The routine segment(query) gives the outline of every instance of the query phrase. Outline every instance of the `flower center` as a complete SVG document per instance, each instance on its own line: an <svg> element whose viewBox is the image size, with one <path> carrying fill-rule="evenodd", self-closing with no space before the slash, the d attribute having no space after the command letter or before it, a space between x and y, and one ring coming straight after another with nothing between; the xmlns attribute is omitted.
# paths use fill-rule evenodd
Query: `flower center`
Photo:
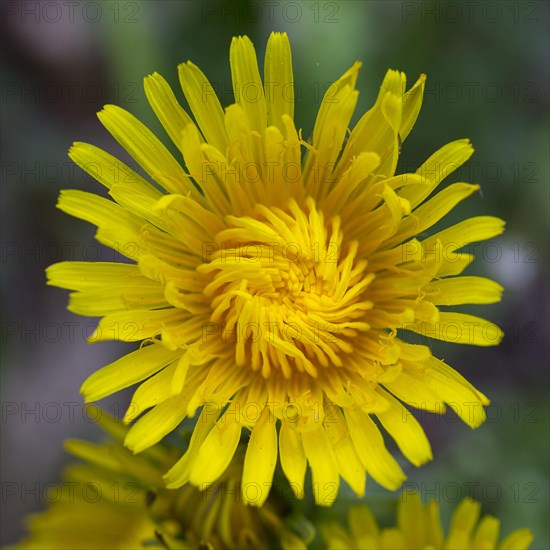
<svg viewBox="0 0 550 550"><path fill-rule="evenodd" d="M248 365L266 379L278 373L289 379L295 371L318 377L318 367L342 366L341 354L353 352L351 342L358 332L370 329L364 318L372 303L363 299L363 293L374 276L366 274L367 261L356 259L358 241L345 242L338 216L325 223L323 213L317 210L313 198L306 201L307 214L293 199L285 210L257 205L253 217L226 216L228 228L218 233L215 243L209 245L208 262L201 265L198 270L210 276L210 281L203 292L212 305L211 323L216 324L216 333L235 348L236 363L240 366Z"/></svg>

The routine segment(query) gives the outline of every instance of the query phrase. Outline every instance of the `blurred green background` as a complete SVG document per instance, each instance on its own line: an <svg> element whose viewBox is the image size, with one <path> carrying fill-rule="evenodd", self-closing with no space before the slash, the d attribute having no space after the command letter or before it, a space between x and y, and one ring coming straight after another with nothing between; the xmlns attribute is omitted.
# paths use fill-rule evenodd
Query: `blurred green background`
<svg viewBox="0 0 550 550"><path fill-rule="evenodd" d="M61 259L112 260L117 256L93 243L93 228L54 209L59 189L72 187L100 192L100 186L71 164L66 153L73 141L87 141L127 158L94 116L107 103L117 103L134 113L168 142L145 99L141 78L157 70L172 84L181 102L176 65L190 59L205 71L226 105L232 102L228 54L231 36L246 34L254 41L261 62L271 30L287 31L291 40L296 84L301 93L296 106L297 125L309 137L323 90L356 60L364 62L358 83L360 97L353 123L373 102L387 68L405 70L411 85L422 72L428 75L424 106L417 124L403 147L399 170L412 171L435 150L450 140L469 137L477 150L470 162L447 180L481 183L482 193L463 203L448 221L479 214L497 215L508 221L505 235L477 249L477 261L468 273L489 275L507 287L503 303L483 308L483 315L503 326L507 336L499 348L437 345L435 351L492 399L488 422L474 432L451 416L420 415L434 447L435 461L420 469L408 468L408 486L440 500L446 517L460 497L470 495L482 501L484 511L501 517L503 533L529 526L536 536L533 548L548 548L549 377L548 316L549 165L548 102L549 76L549 2L308 1L238 2L163 1L159 2L3 2L1 16L2 83L1 87L2 311L2 545L20 538L24 514L41 508L48 484L59 482L59 469L66 461L61 442L67 437L98 437L93 410L83 413L78 388L87 375L132 347L114 343L88 345L84 340L94 320L81 319L65 311L67 292L45 287L44 268ZM386 519L393 496L370 481L366 497ZM124 404L119 396L104 405L119 418ZM335 510L342 512L352 499L343 491Z"/></svg>

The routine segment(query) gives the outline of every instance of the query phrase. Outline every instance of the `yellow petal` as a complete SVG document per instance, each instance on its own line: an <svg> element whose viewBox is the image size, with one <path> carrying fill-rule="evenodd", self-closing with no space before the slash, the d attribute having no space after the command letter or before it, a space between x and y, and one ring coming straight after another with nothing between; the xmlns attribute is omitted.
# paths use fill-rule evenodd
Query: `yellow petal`
<svg viewBox="0 0 550 550"><path fill-rule="evenodd" d="M423 289L427 294L426 298L436 305L444 305L449 306L463 304L488 304L500 301L503 291L503 287L494 281L486 278L474 276L463 276L434 280Z"/></svg>
<svg viewBox="0 0 550 550"><path fill-rule="evenodd" d="M340 213L343 207L356 189L380 164L380 157L376 153L368 152L363 152L353 159L349 167L338 180L322 203L325 214L329 217Z"/></svg>
<svg viewBox="0 0 550 550"><path fill-rule="evenodd" d="M498 218L490 216L477 216L465 220L439 232L424 240L422 244L429 249L434 249L436 254L443 257L471 243L482 241L502 234L504 230L505 222ZM438 250L434 248L439 241L442 249Z"/></svg>
<svg viewBox="0 0 550 550"><path fill-rule="evenodd" d="M440 517L439 504L436 500L432 500L427 504L424 516L425 520L426 544L430 544L435 548L441 548L443 545L444 535Z"/></svg>
<svg viewBox="0 0 550 550"><path fill-rule="evenodd" d="M99 148L89 144L77 142L69 150L69 157L79 166L99 182L109 189L115 185L119 185L126 186L145 194L153 198L158 198L162 194L157 189L125 164L115 157Z"/></svg>
<svg viewBox="0 0 550 550"><path fill-rule="evenodd" d="M390 382L385 382L384 386L388 389L398 398L408 404L416 408L440 414L444 413L446 409L445 405L438 393L425 384L423 378L418 378L408 371L404 369L396 379ZM411 414L404 411L404 420Z"/></svg>
<svg viewBox="0 0 550 550"><path fill-rule="evenodd" d="M316 504L322 506L328 506L332 505L338 494L339 484L339 472L337 463L331 445L324 428L321 426L315 430L309 430L302 432L302 439L306 456L311 467L312 473L313 491Z"/></svg>
<svg viewBox="0 0 550 550"><path fill-rule="evenodd" d="M479 189L479 185L473 185L465 183L456 183L451 185L428 201L423 204L401 222L394 237L385 243L387 247L402 242L410 237L421 233L432 226L441 219L457 205L461 201L468 197Z"/></svg>
<svg viewBox="0 0 550 550"><path fill-rule="evenodd" d="M170 283L177 283L180 288L185 288L186 291L190 292L194 291L199 293L202 288L197 283L197 277L195 273L188 269L180 269L159 259L155 256L151 254L145 254L140 257L138 265L141 272L148 278L158 282L164 287Z"/></svg>
<svg viewBox="0 0 550 550"><path fill-rule="evenodd" d="M342 477L350 486L358 497L362 497L365 492L366 475L365 470L360 460L354 447L342 414L333 404L325 413L324 427L335 455L339 470Z"/></svg>
<svg viewBox="0 0 550 550"><path fill-rule="evenodd" d="M99 242L114 249L132 259L139 257L139 235L141 227L145 222L124 208L113 202L93 194L77 190L62 190L57 205L60 210L98 226L96 237Z"/></svg>
<svg viewBox="0 0 550 550"><path fill-rule="evenodd" d="M422 74L412 88L404 94L403 101L403 110L401 124L399 134L402 141L404 141L410 132L416 121L422 105L424 91L426 78L426 75Z"/></svg>
<svg viewBox="0 0 550 550"><path fill-rule="evenodd" d="M488 515L483 517L477 526L472 545L475 548L482 548L493 549L497 548L500 529L500 521L496 518Z"/></svg>
<svg viewBox="0 0 550 550"><path fill-rule="evenodd" d="M401 123L403 103L403 94L405 83L405 74L390 69L386 74L376 101L375 105L363 115L351 133L346 147L339 162L340 169L345 169L352 158L362 152L375 152L381 157L381 164L374 172L388 177L393 175L397 161L398 151L398 134Z"/></svg>
<svg viewBox="0 0 550 550"><path fill-rule="evenodd" d="M190 477L190 482L195 485L201 490L205 489L219 478L229 465L239 442L241 433L241 425L233 415L226 413L219 419L206 438L199 450L193 465Z"/></svg>
<svg viewBox="0 0 550 550"><path fill-rule="evenodd" d="M267 115L268 125L273 125L283 130L282 116L286 115L292 119L294 118L294 83L292 65L291 50L287 34L283 33L273 32L270 36L267 44L264 67L264 84L267 107Z"/></svg>
<svg viewBox="0 0 550 550"><path fill-rule="evenodd" d="M481 507L480 503L464 498L454 511L445 547L449 550L459 550L470 546L470 539L473 530L478 521Z"/></svg>
<svg viewBox="0 0 550 550"><path fill-rule="evenodd" d="M534 538L532 532L528 529L520 529L511 533L505 537L498 547L499 550L527 550Z"/></svg>
<svg viewBox="0 0 550 550"><path fill-rule="evenodd" d="M230 52L230 62L234 95L236 102L240 104L248 117L252 128L258 132L263 133L267 126L267 110L263 87L258 68L256 53L253 45L249 38L245 36L243 37L234 37L231 43Z"/></svg>
<svg viewBox="0 0 550 550"><path fill-rule="evenodd" d="M123 419L123 423L129 423L142 414L148 409L166 400L171 397L171 381L178 363L174 363L164 368L140 384L134 393L130 403Z"/></svg>
<svg viewBox="0 0 550 550"><path fill-rule="evenodd" d="M204 251L204 243L213 238L224 226L223 221L210 210L201 206L194 200L187 196L179 195L167 195L158 200L154 207L158 214L164 216L169 219L172 225L171 230L179 240L186 242L191 236L193 241L198 241L192 245L189 243L188 248L203 257ZM196 264L192 266L195 268Z"/></svg>
<svg viewBox="0 0 550 550"><path fill-rule="evenodd" d="M369 415L358 409L347 408L345 414L351 436L358 455L366 469L377 482L384 487L390 490L395 490L400 487L406 477L396 461L386 448L381 434L378 428L372 420Z"/></svg>
<svg viewBox="0 0 550 550"><path fill-rule="evenodd" d="M464 422L473 428L478 427L486 418L484 407L488 405L489 401L482 393L478 391L463 377L453 369L440 360L432 357L424 374L424 382L439 395L441 400L447 403Z"/></svg>
<svg viewBox="0 0 550 550"><path fill-rule="evenodd" d="M297 498L302 499L304 496L304 480L307 466L307 462L301 435L290 423L283 421L281 425L279 436L279 451L282 470L287 478L293 491Z"/></svg>
<svg viewBox="0 0 550 550"><path fill-rule="evenodd" d="M144 79L144 88L148 100L155 113L178 149L182 149L181 138L181 133L186 126L192 123L192 120L178 102L171 88L164 78L159 74L155 72Z"/></svg>
<svg viewBox="0 0 550 550"><path fill-rule="evenodd" d="M242 480L242 496L244 501L255 506L262 506L267 498L273 481L273 475L277 461L277 440L276 419L272 414L269 407L264 407L260 417L254 426L248 445L244 461ZM253 492L255 498L249 499L250 493L247 489L249 485L259 488L259 492Z"/></svg>
<svg viewBox="0 0 550 550"><path fill-rule="evenodd" d="M122 310L163 308L168 306L162 286L144 277L134 281L129 285L109 285L84 291L71 293L68 308L70 312L88 316L101 316Z"/></svg>
<svg viewBox="0 0 550 550"><path fill-rule="evenodd" d="M503 332L497 325L479 317L461 313L451 312L440 312L439 317L439 321L434 323L425 321L404 324L403 328L414 331L425 337L456 343L483 346L494 346L499 344L503 337Z"/></svg>
<svg viewBox="0 0 550 550"><path fill-rule="evenodd" d="M304 170L304 177L306 188L311 195L317 200L321 200L325 196L331 181L338 181L332 174L336 167L336 160L340 152L358 97L358 92L354 89L361 63L356 62L342 77L331 85L326 92L321 103L314 127L312 144L314 151L309 151Z"/></svg>
<svg viewBox="0 0 550 550"><path fill-rule="evenodd" d="M404 198L408 199L413 209L421 203L439 184L442 181L466 162L474 152L473 147L468 139L461 139L449 143L442 147L427 159L416 172L427 180L426 183L417 186L413 185L402 189L400 195Z"/></svg>
<svg viewBox="0 0 550 550"><path fill-rule="evenodd" d="M159 310L150 310L146 309L114 312L106 315L101 319L94 333L88 338L89 342L96 342L108 340L119 340L129 342L142 340L160 335L165 325L174 324L186 318L187 313L175 308L168 308Z"/></svg>
<svg viewBox="0 0 550 550"><path fill-rule="evenodd" d="M224 153L227 146L227 135L225 129L223 111L217 96L209 81L199 68L189 61L178 66L180 82L183 90L192 112L206 140Z"/></svg>
<svg viewBox="0 0 550 550"><path fill-rule="evenodd" d="M426 528L424 520L425 513L419 493L404 492L398 504L397 515L397 524L400 531L406 535L409 548L425 548Z"/></svg>
<svg viewBox="0 0 550 550"><path fill-rule="evenodd" d="M205 154L205 147L216 150L212 147L201 143L199 131L194 124L190 124L181 133L180 140L186 165L189 171L195 180L204 192L209 202L208 207L223 216L231 211L225 188L226 186L225 175L229 162L223 157L214 161Z"/></svg>
<svg viewBox="0 0 550 550"><path fill-rule="evenodd" d="M96 444L81 440L73 439L68 439L64 441L64 449L72 455L85 461L98 466L102 468L118 472L120 471L120 465L116 459L109 453L106 453L104 447Z"/></svg>
<svg viewBox="0 0 550 550"><path fill-rule="evenodd" d="M54 264L45 269L49 285L72 290L83 290L95 288L101 288L105 285L112 283L131 284L133 280L141 280L141 275L137 266L133 264L129 264L109 262L78 262L67 261Z"/></svg>
<svg viewBox="0 0 550 550"><path fill-rule="evenodd" d="M182 352L169 350L161 345L154 344L143 347L125 356L95 372L84 382L80 390L86 402L95 401L143 380L160 370L174 360Z"/></svg>
<svg viewBox="0 0 550 550"><path fill-rule="evenodd" d="M145 170L150 176L168 191L174 193L184 193L191 192L196 195L195 188L183 169L157 137L142 123L127 111L115 105L106 105L102 111L98 113L99 120L113 136Z"/></svg>
<svg viewBox="0 0 550 550"><path fill-rule="evenodd" d="M363 540L368 537L375 541L379 532L377 523L370 509L366 506L352 506L348 514L348 521L352 534L358 540Z"/></svg>
<svg viewBox="0 0 550 550"><path fill-rule="evenodd" d="M206 404L198 418L195 426L186 452L166 474L164 477L166 481L167 488L172 489L180 487L189 481L193 466L203 443L214 426L218 418L220 410L215 404Z"/></svg>
<svg viewBox="0 0 550 550"><path fill-rule="evenodd" d="M171 227L170 220L165 217L159 216L155 209L155 205L163 198L168 195L160 195L152 197L125 185L113 185L108 193L114 200L128 211L133 213L146 220L166 232L170 232Z"/></svg>
<svg viewBox="0 0 550 550"><path fill-rule="evenodd" d="M438 253L435 255L442 259L439 263L439 268L436 274L439 277L445 277L459 275L471 264L474 259L474 255L462 252L455 253L453 252L447 252L442 256ZM444 250L440 242L434 246L434 250Z"/></svg>
<svg viewBox="0 0 550 550"><path fill-rule="evenodd" d="M384 398L391 404L385 411L376 414L382 425L388 432L396 442L403 455L415 466L420 466L428 461L432 459L432 454L430 444L424 431L415 418L407 412L403 405L398 402L379 387L378 392L383 394Z"/></svg>
<svg viewBox="0 0 550 550"><path fill-rule="evenodd" d="M157 443L179 425L185 417L187 405L189 398L185 399L182 394L168 399L156 406L139 419L130 429L125 440L125 445L136 454Z"/></svg>
<svg viewBox="0 0 550 550"><path fill-rule="evenodd" d="M390 528L382 530L379 538L380 550L408 550L415 547L409 546L408 541L405 537L405 535L395 528Z"/></svg>

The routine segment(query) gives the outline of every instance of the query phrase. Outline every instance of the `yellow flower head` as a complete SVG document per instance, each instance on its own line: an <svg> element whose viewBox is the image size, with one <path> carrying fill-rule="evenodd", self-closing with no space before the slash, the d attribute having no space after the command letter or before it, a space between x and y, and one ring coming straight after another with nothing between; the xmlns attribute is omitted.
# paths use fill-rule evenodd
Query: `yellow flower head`
<svg viewBox="0 0 550 550"><path fill-rule="evenodd" d="M48 509L27 518L29 536L15 547L19 550L135 549L140 548L182 550L236 550L278 548L304 550L314 534L313 526L302 516L295 514L290 521L292 529L286 525L289 509L280 498L272 496L261 509L245 505L240 494L242 467L237 456L217 482L203 492L190 485L177 489L165 489L162 477L165 469L172 464L177 456L174 449L158 444L137 457L121 444L128 429L102 415L101 424L113 436L107 443L99 445L79 440L68 440L65 446L69 452L84 461L71 463L66 469L61 483L52 485Z"/></svg>
<svg viewBox="0 0 550 550"><path fill-rule="evenodd" d="M424 507L418 494L405 492L398 504L396 526L391 528L380 528L370 510L367 506L352 507L348 513L349 532L336 523L328 524L320 528L328 550L497 550L527 550L534 537L528 529L516 530L508 535L498 544L500 523L496 517L486 516L480 519L480 503L466 498L461 502L453 513L449 533L445 537L440 518L438 501L433 500Z"/></svg>
<svg viewBox="0 0 550 550"><path fill-rule="evenodd" d="M459 275L473 259L462 247L501 234L503 221L485 216L471 218L426 237L426 232L458 203L478 190L478 185L455 183L433 195L442 180L469 159L473 150L468 140L456 140L437 151L414 173L395 175L399 149L419 114L426 77L422 76L407 93L404 73L388 70L375 105L348 131L358 94L355 86L360 64L356 63L326 91L309 144L295 128L291 51L286 34L273 33L268 41L262 83L252 42L246 37L234 38L229 54L236 103L224 109L203 73L190 62L179 66L180 81L195 121L184 111L164 79L156 73L145 79L145 90L151 106L182 155L183 166L142 123L120 107L109 105L99 114L100 121L147 173L147 179L95 146L76 142L69 156L105 186L113 201L79 190L62 191L58 208L98 226L96 239L128 256L130 263L63 262L48 268L49 284L72 290L69 309L78 314L103 317L92 340L142 341L141 348L96 372L81 387L86 401L94 401L139 382L124 421L134 422L124 444L140 453L175 429L187 417L198 416L188 451L165 476L169 488L191 483L202 488L217 481L228 466L242 437L248 442L244 463L243 488L252 483L269 488L278 459L298 498L304 494L304 477L309 463L316 503L329 506L336 497L341 476L359 496L364 494L366 473L392 491L401 485L406 475L385 446L379 423L393 437L405 457L417 467L432 458L424 431L401 403L442 414L447 403L471 428L482 424L488 399L424 346L406 342L410 331L442 340L486 346L500 342L500 328L482 319L439 307L498 302L503 288L488 279ZM243 495L251 504L262 505L269 491L258 501Z"/></svg>

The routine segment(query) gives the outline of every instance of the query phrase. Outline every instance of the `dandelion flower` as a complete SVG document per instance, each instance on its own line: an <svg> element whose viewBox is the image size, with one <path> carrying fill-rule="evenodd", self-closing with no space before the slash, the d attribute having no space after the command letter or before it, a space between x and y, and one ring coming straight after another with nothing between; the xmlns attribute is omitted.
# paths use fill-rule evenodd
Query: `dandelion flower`
<svg viewBox="0 0 550 550"><path fill-rule="evenodd" d="M203 492L190 485L177 489L165 489L162 477L165 470L177 457L176 448L158 444L138 456L134 455L121 444L128 429L103 414L99 423L113 436L105 444L96 444L79 440L66 441L66 449L81 461L69 464L59 485L52 484L52 490L46 499L49 503L48 509L27 518L29 535L15 547L19 550L37 550L124 549L133 550L140 548L183 550L211 549L221 550L232 549L236 550L278 548L304 550L314 534L313 526L302 516L295 513L291 520L293 530L286 525L288 508L279 497L270 497L261 509L245 505L240 495L242 463L237 456L217 482Z"/></svg>
<svg viewBox="0 0 550 550"><path fill-rule="evenodd" d="M242 481L269 488L278 459L298 498L303 496L305 471L310 466L316 503L330 506L343 478L359 496L364 494L367 471L380 485L395 491L405 479L404 471L386 447L382 429L394 439L404 456L417 467L433 457L426 435L404 404L442 414L447 403L471 428L482 424L488 399L430 351L430 347L406 341L411 332L442 340L486 346L500 342L501 329L484 319L449 310L446 306L492 303L500 299L502 287L489 279L460 275L474 257L463 247L501 234L504 222L489 216L473 217L427 236L428 231L456 205L479 189L478 185L457 182L435 193L443 178L466 162L474 150L466 138L451 142L434 153L415 173L395 174L400 145L412 128L422 104L424 75L407 92L404 73L388 70L375 104L349 132L348 127L359 95L355 87L360 66L357 62L329 88L320 105L310 143L294 126L294 85L289 42L285 34L273 33L268 41L262 83L252 42L244 36L232 40L230 58L235 103L223 109L206 76L190 61L179 66L180 82L194 119L187 114L164 79L156 73L144 79L148 101L182 156L180 164L153 133L127 111L109 104L97 116L148 175L143 177L109 154L91 145L75 142L69 157L106 187L112 200L79 190L62 190L58 205L61 210L98 226L96 240L125 254L130 263L61 262L48 268L49 284L72 290L69 309L77 314L102 317L92 341L112 339L141 342L140 348L89 376L81 390L88 403L139 383L124 421L133 423L124 443L137 454L158 442L188 417L198 417L188 450L165 476L169 488L191 483L202 488L218 480L230 463L241 438L248 442Z"/></svg>
<svg viewBox="0 0 550 550"><path fill-rule="evenodd" d="M368 506L352 507L348 513L349 531L345 530L340 524L334 523L321 526L320 530L329 550L359 550L363 549L376 550L453 550L527 550L533 539L532 533L527 529L516 530L508 535L498 544L500 523L497 518L488 515L480 518L480 503L467 498L461 501L453 513L448 534L445 537L440 518L438 501L432 500L424 507L418 493L404 493L398 504L396 527L380 529Z"/></svg>

